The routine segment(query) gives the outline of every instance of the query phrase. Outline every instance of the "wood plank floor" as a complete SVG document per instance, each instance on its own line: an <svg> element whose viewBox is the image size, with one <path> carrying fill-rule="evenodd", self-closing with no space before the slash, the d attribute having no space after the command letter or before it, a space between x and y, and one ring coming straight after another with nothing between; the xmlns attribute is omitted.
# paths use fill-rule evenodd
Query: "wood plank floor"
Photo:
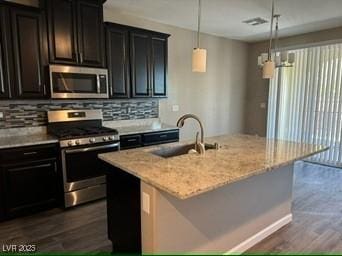
<svg viewBox="0 0 342 256"><path fill-rule="evenodd" d="M342 170L299 162L295 174L293 213L293 222L250 249L249 252L320 252L325 251L342 252ZM0 249L5 244L35 244L40 252L54 251L81 252L111 252L111 244L107 238L106 221L106 209L105 200L96 202L64 211L59 209L55 209L30 216L0 223Z"/></svg>
<svg viewBox="0 0 342 256"><path fill-rule="evenodd" d="M249 252L342 252L342 169L334 168L306 163L298 162L295 169L295 178L293 196L293 221L249 250Z"/></svg>

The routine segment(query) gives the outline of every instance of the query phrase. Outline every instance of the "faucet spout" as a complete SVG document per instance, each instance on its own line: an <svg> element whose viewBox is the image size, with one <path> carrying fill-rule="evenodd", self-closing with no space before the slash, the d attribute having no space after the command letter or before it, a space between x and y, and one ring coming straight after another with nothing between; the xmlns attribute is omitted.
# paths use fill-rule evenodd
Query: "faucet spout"
<svg viewBox="0 0 342 256"><path fill-rule="evenodd" d="M203 125L199 118L195 115L191 114L187 114L183 116L179 118L179 119L177 122L177 126L178 128L182 128L184 125L185 120L190 118L194 119L199 123L200 129L200 143L197 142L197 138L196 141L196 150L201 154L203 154L205 150L204 149L204 130ZM200 149L202 150L199 150Z"/></svg>

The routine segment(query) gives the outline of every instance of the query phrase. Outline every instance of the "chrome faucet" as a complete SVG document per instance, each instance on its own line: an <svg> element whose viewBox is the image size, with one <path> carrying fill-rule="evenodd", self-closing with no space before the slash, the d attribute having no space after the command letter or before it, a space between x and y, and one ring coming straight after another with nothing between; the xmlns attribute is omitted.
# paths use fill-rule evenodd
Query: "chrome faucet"
<svg viewBox="0 0 342 256"><path fill-rule="evenodd" d="M196 134L195 150L200 154L204 154L205 152L204 133L204 129L202 123L199 118L195 115L191 114L187 114L183 116L179 118L179 119L177 122L177 126L178 128L182 128L184 125L185 120L189 118L196 119L194 120L198 121L200 128L200 142L198 142L198 131Z"/></svg>

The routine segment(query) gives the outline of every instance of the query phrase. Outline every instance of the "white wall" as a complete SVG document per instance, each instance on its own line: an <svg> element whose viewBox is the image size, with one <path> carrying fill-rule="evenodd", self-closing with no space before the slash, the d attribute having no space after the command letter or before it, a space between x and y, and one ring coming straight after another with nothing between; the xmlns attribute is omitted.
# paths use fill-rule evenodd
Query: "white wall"
<svg viewBox="0 0 342 256"><path fill-rule="evenodd" d="M171 124L175 124L178 118L185 113L192 113L198 115L204 123L206 136L210 136L231 133L243 132L245 97L245 92L247 81L247 44L238 41L207 35L202 35L201 40L201 45L208 50L207 69L206 74L192 73L191 68L191 56L193 47L196 45L196 32L162 24L146 20L117 11L118 10L108 9L105 3L104 10L104 20L154 30L171 34L169 41L169 59L168 72L169 76L168 85L168 98L160 101L160 117L162 121ZM194 138L197 125L194 121L189 121L181 131L181 139ZM25 3L37 6L38 0L14 0L17 2ZM172 112L172 105L179 105L179 112Z"/></svg>
<svg viewBox="0 0 342 256"><path fill-rule="evenodd" d="M192 50L195 45L196 37L196 33L192 31L150 21L109 9L105 5L104 12L105 21L109 21L158 31L171 34L169 39L168 86L168 98L160 101L160 117L162 121L171 124L175 124L178 118L185 113L192 113L198 115L204 123L206 136L218 135L222 134L242 132L243 128L246 80L247 72L247 44L238 41L207 35L202 35L201 40L201 45L208 49L207 72L203 74L199 73L193 73L191 70L191 58ZM181 130L181 139L194 138L197 125L194 121L188 121ZM172 105L179 105L179 112L172 112Z"/></svg>

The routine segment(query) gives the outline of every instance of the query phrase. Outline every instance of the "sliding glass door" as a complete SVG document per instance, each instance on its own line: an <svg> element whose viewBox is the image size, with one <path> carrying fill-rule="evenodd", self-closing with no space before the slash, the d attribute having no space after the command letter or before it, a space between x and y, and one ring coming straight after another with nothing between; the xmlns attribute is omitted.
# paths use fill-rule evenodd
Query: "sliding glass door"
<svg viewBox="0 0 342 256"><path fill-rule="evenodd" d="M284 68L277 70L277 74L270 84L268 118L268 129L267 133L268 137L273 138L310 143L321 144L330 146L330 150L315 157L312 160L336 166L342 166L342 143L341 139L342 125L342 44L331 45L294 50L296 54L296 60L293 68Z"/></svg>

